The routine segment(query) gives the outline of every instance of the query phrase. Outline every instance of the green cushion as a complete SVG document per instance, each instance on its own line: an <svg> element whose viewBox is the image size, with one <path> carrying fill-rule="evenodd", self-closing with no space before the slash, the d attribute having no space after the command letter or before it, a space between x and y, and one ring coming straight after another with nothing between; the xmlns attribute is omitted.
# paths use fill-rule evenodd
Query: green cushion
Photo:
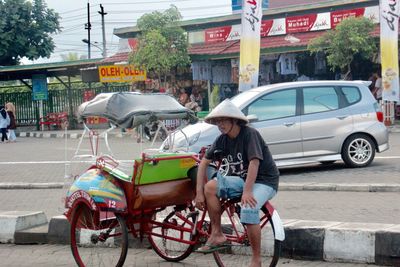
<svg viewBox="0 0 400 267"><path fill-rule="evenodd" d="M166 154L160 154L151 156L155 160L152 162L145 162L143 166L142 172L137 175L135 183L142 185L146 184L157 183L167 181L176 180L188 177L187 173L190 168L196 165L196 161L189 156L193 154L171 153ZM181 156L183 155L187 155L187 158L175 159L162 160L158 160L166 157L175 156ZM142 159L137 159L138 163L140 163Z"/></svg>

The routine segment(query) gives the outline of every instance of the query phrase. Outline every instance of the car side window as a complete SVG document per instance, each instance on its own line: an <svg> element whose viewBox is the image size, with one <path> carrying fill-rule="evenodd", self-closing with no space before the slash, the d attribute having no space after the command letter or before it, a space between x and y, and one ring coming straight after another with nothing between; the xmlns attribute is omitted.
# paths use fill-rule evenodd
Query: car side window
<svg viewBox="0 0 400 267"><path fill-rule="evenodd" d="M356 87L342 87L341 89L348 103L351 104L358 102L361 98L361 95L359 89Z"/></svg>
<svg viewBox="0 0 400 267"><path fill-rule="evenodd" d="M303 88L304 108L304 114L307 114L335 110L339 108L339 99L334 87L314 87L310 88Z"/></svg>
<svg viewBox="0 0 400 267"><path fill-rule="evenodd" d="M268 120L286 117L291 116L295 116L296 112L296 89L292 89L288 90L285 90L273 92L263 96L258 99L247 107L247 114L250 115L255 114L261 122L263 120Z"/></svg>

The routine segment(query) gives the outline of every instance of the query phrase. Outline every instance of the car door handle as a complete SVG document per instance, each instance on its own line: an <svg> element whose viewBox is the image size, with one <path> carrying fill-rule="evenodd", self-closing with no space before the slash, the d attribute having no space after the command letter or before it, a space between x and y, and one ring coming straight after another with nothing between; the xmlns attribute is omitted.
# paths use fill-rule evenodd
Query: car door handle
<svg viewBox="0 0 400 267"><path fill-rule="evenodd" d="M338 116L335 118L342 120L346 119L348 116L349 115L341 115L343 116Z"/></svg>
<svg viewBox="0 0 400 267"><path fill-rule="evenodd" d="M287 122L283 124L287 127L290 127L296 124L294 123L296 122Z"/></svg>

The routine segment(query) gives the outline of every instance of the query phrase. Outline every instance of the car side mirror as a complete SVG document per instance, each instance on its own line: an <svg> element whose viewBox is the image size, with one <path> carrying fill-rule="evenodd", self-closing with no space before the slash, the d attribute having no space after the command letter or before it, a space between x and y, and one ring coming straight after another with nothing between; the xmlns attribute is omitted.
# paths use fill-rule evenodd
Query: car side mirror
<svg viewBox="0 0 400 267"><path fill-rule="evenodd" d="M251 114L246 116L250 123L253 122L258 121L258 116L254 114Z"/></svg>

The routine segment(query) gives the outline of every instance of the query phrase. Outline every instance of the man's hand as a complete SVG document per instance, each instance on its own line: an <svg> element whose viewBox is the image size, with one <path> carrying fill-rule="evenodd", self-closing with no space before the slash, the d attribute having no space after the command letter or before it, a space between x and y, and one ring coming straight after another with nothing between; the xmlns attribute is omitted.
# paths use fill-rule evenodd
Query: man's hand
<svg viewBox="0 0 400 267"><path fill-rule="evenodd" d="M260 164L259 159L255 158L251 160L250 160L249 164L248 171L242 196L241 200L241 204L244 206L248 205L252 208L253 208L257 205L257 201L256 201L252 192L253 192L253 186L255 182L258 172L259 162Z"/></svg>
<svg viewBox="0 0 400 267"><path fill-rule="evenodd" d="M253 208L256 206L257 202L254 197L252 192L243 192L242 196L241 201L242 206L247 206L247 205Z"/></svg>
<svg viewBox="0 0 400 267"><path fill-rule="evenodd" d="M196 208L201 209L199 210L204 210L205 208L206 203L205 201L205 197L203 192L197 192L196 196L194 202L195 200L195 204Z"/></svg>

